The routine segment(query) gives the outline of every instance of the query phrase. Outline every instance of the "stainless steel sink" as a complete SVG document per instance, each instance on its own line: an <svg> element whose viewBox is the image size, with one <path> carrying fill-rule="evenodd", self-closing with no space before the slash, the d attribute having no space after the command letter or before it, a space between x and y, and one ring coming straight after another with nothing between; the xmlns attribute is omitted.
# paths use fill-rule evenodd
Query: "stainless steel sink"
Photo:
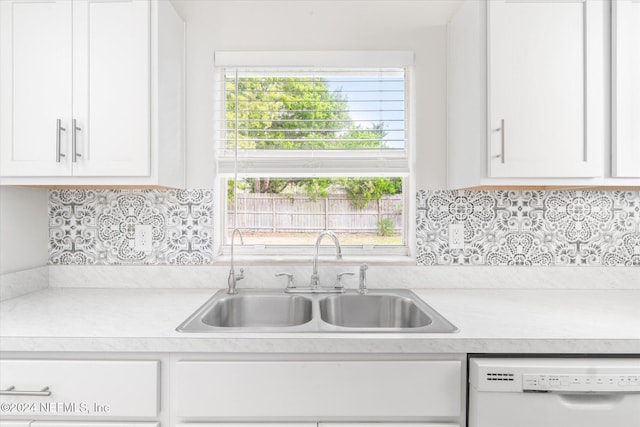
<svg viewBox="0 0 640 427"><path fill-rule="evenodd" d="M304 295L287 294L282 290L260 290L240 289L236 295L228 295L225 290L219 291L176 329L181 332L344 332L356 332L447 333L456 332L458 329L412 292L407 290L370 290L368 294L362 295L352 291L342 294L328 296L320 294Z"/></svg>
<svg viewBox="0 0 640 427"><path fill-rule="evenodd" d="M293 326L305 323L311 320L311 301L300 296L278 295L237 295L216 301L202 318L202 322L208 325L220 327L282 327Z"/></svg>
<svg viewBox="0 0 640 427"><path fill-rule="evenodd" d="M432 323L431 318L412 301L407 298L394 295L343 295L326 297L320 301L320 314L323 321L336 326L356 328L408 328L423 327Z"/></svg>
<svg viewBox="0 0 640 427"><path fill-rule="evenodd" d="M312 300L301 296L265 291L257 291L249 292L243 291L233 295L218 292L193 315L176 329L182 332L209 332L218 329L260 329L267 330L293 327L307 323L312 319Z"/></svg>

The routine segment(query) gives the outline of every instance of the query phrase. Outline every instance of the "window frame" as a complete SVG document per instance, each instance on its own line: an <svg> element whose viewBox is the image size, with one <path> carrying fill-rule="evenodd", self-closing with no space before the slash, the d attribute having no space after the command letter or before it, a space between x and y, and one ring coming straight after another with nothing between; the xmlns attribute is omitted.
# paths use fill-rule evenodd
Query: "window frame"
<svg viewBox="0 0 640 427"><path fill-rule="evenodd" d="M314 162L331 159L322 166L323 176L399 176L403 178L403 223L404 245L343 245L342 250L347 259L354 261L361 259L373 264L415 262L416 191L415 166L416 141L415 136L415 101L413 53L402 51L376 51L356 52L341 51L337 52L216 52L214 62L214 113L213 145L215 156L215 186L218 202L213 246L217 249L215 260L223 260L230 254L230 244L225 242L227 222L227 179L235 175L230 173L235 159L219 155L224 151L225 128L217 125L225 121L225 67L302 67L325 68L403 68L405 72L405 114L406 144L402 153L396 152L384 153L384 160L370 154L364 166L362 154L346 151L329 153L313 152ZM288 175L284 172L297 176L319 176L317 171L310 171L304 167L300 168L292 167L291 159L300 159L300 152L259 153L253 157L260 157L261 172L246 171L239 162L234 168L238 175L250 177ZM288 262L308 259L312 252L300 257L301 248L312 248L312 245L240 245L236 241L235 256L254 261L272 261L276 259ZM325 247L320 252L332 253L331 248ZM334 169L328 166L330 161L331 166L340 165Z"/></svg>

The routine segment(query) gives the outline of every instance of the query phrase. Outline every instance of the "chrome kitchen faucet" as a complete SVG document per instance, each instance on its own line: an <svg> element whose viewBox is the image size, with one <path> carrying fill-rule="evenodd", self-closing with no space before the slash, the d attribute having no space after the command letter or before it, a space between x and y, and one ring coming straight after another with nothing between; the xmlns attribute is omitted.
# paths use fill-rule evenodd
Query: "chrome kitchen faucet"
<svg viewBox="0 0 640 427"><path fill-rule="evenodd" d="M318 265L319 250L322 239L325 235L331 237L336 248L336 259L338 260L342 259L341 247L338 239L335 233L329 230L324 230L319 234L315 243L315 250L313 260L313 269L311 277L310 285L313 289L317 288L319 284Z"/></svg>
<svg viewBox="0 0 640 427"><path fill-rule="evenodd" d="M240 235L241 244L244 244L243 236L239 228L234 228L231 235L231 252L230 269L228 277L228 287L227 294L236 294L237 292L236 287L237 281L244 279L244 269L240 268L240 274L236 275L234 268L234 255L235 237L236 233Z"/></svg>

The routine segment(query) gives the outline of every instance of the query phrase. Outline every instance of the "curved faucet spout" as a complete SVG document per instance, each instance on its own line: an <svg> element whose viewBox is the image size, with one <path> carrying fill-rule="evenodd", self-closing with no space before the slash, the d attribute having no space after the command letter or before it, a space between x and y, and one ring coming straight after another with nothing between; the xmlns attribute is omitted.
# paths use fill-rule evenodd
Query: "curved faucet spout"
<svg viewBox="0 0 640 427"><path fill-rule="evenodd" d="M228 277L228 287L227 294L237 294L236 285L237 281L244 279L244 269L240 269L240 274L238 275L235 274L234 265L234 256L235 236L237 233L240 237L240 241L244 246L244 242L242 233L239 228L234 228L231 235L231 250L230 254L231 256L230 265L230 269Z"/></svg>
<svg viewBox="0 0 640 427"><path fill-rule="evenodd" d="M324 236L330 236L336 248L336 259L342 259L341 247L337 235L333 232L329 230L324 230L319 234L315 243L314 255L313 260L313 270L311 278L311 288L317 288L319 283L318 266L318 262L319 250L321 242Z"/></svg>

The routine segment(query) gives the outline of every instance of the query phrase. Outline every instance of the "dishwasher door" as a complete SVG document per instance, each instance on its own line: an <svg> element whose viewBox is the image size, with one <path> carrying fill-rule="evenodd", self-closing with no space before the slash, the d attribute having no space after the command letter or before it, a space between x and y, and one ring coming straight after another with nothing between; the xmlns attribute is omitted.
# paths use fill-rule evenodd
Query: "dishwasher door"
<svg viewBox="0 0 640 427"><path fill-rule="evenodd" d="M469 368L469 427L640 427L640 358L599 358L595 359L561 358L471 358Z"/></svg>

